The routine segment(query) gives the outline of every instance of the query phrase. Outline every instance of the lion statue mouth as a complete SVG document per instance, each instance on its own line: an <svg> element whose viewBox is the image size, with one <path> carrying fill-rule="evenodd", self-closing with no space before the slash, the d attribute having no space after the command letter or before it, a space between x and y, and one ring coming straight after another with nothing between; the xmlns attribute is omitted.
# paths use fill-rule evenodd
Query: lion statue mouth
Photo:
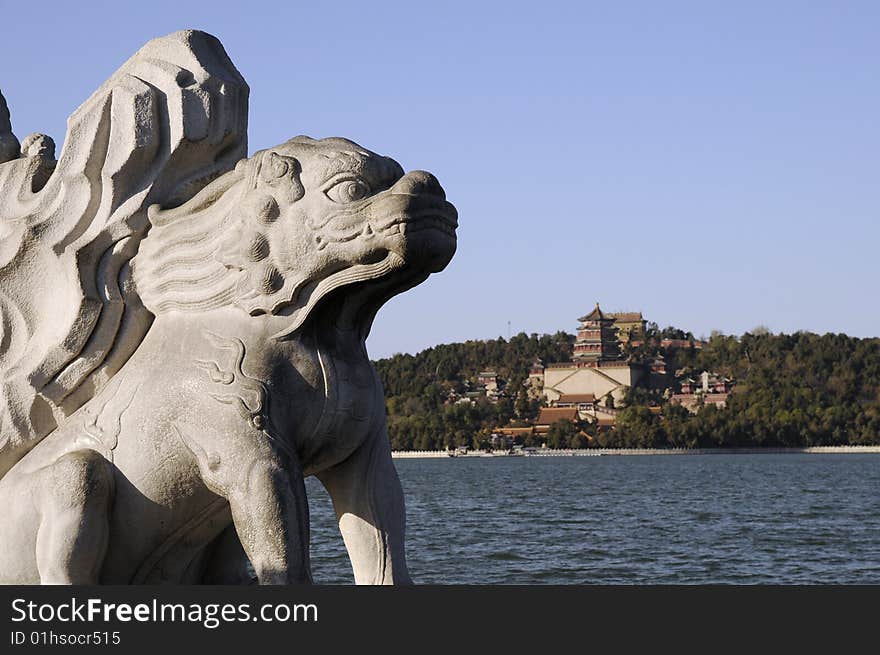
<svg viewBox="0 0 880 655"><path fill-rule="evenodd" d="M457 210L446 200L444 191L434 176L424 171L414 171L404 175L389 188L374 195L346 211L329 216L319 227L317 249L321 252L334 247L364 254L347 259L337 260L340 269L312 279L305 279L289 291L284 288L279 295L284 299L271 310L276 314L291 315L294 322L274 336L287 337L302 325L321 300L337 289L370 282L379 289L384 300L413 286L432 273L442 271L454 255L456 248Z"/></svg>
<svg viewBox="0 0 880 655"><path fill-rule="evenodd" d="M377 249L372 258L377 261L384 250L397 254L407 265L425 268L431 272L442 270L454 254L456 241L457 213L453 205L446 200L444 191L434 176L423 171L414 171L405 175L389 189L375 195L355 210L363 226L358 225L352 230L346 230L344 225L334 225L334 218L341 223L346 223L345 218L333 217L325 224L326 231L319 245L322 250L330 243L342 243L357 238L374 241Z"/></svg>
<svg viewBox="0 0 880 655"><path fill-rule="evenodd" d="M456 236L457 221L454 212L445 212L443 207L434 207L392 217L384 224L379 225L375 228L369 223L362 234L367 234L371 231L378 231L387 236L391 236L402 233L413 233L424 230L437 230L453 238Z"/></svg>
<svg viewBox="0 0 880 655"><path fill-rule="evenodd" d="M446 200L444 191L432 174L416 171L406 175L393 187L389 190L390 198L388 202L392 206L387 208L388 215L377 222L378 230L390 236L401 232L412 233L424 230L436 230L454 239L458 225L456 209ZM394 206L400 197L410 199L406 209L394 214Z"/></svg>

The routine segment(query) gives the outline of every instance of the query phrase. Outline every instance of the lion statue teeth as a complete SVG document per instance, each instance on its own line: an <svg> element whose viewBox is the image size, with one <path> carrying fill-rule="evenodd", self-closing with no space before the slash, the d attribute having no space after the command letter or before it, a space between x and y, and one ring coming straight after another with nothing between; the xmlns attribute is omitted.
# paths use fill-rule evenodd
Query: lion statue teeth
<svg viewBox="0 0 880 655"><path fill-rule="evenodd" d="M390 298L444 269L456 251L457 214L436 178L423 170L406 173L397 163L345 139L297 137L246 158L247 85L215 37L189 30L150 41L73 114L63 149L56 162L53 141L43 134L16 140L5 101L0 95L0 429L0 583L245 583L280 584L310 582L308 509L303 479L314 474L330 493L357 583L406 583L403 494L389 453L382 388L364 347L376 311Z"/></svg>

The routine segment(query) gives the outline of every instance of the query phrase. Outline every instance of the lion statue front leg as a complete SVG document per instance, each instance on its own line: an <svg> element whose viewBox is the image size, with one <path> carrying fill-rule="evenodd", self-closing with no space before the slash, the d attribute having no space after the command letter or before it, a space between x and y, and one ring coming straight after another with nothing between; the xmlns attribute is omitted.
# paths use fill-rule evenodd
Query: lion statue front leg
<svg viewBox="0 0 880 655"><path fill-rule="evenodd" d="M295 455L277 446L278 442L267 438L267 433L256 428L240 430L234 438L220 436L205 430L184 426L179 429L180 437L196 457L202 479L206 486L228 502L235 534L228 530L220 536L214 546L216 554L225 553L214 560L221 570L209 566L205 576L216 582L243 582L242 570L249 560L260 585L312 583L309 555L309 513L302 469Z"/></svg>
<svg viewBox="0 0 880 655"><path fill-rule="evenodd" d="M261 585L272 584L299 584L312 582L309 558L309 533L308 508L302 474L299 467L290 464L282 466L277 460L255 462L241 479L243 483L231 489L228 497L236 533Z"/></svg>
<svg viewBox="0 0 880 655"><path fill-rule="evenodd" d="M383 427L365 442L345 461L316 475L331 497L341 533L352 564L356 584L412 584L406 564L404 541L405 529L405 515L403 491L391 457L390 444Z"/></svg>

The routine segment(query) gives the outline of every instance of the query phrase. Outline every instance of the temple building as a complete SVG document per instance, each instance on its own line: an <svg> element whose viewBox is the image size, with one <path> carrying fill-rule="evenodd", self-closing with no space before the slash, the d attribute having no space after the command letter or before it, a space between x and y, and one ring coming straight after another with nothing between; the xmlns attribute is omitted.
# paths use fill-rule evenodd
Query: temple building
<svg viewBox="0 0 880 655"><path fill-rule="evenodd" d="M524 383L527 392L527 396L530 400L542 398L542 392L544 380L544 372L545 368L542 360L539 358L535 360L530 369L528 378Z"/></svg>
<svg viewBox="0 0 880 655"><path fill-rule="evenodd" d="M620 358L620 352L614 319L602 312L598 302L593 311L579 319L580 324L578 328L576 341L574 345L573 357L574 361L591 361L614 360Z"/></svg>
<svg viewBox="0 0 880 655"><path fill-rule="evenodd" d="M478 384L485 390L485 395L491 400L497 400L500 395L501 389L500 379L495 371L491 370L478 372L477 380Z"/></svg>
<svg viewBox="0 0 880 655"><path fill-rule="evenodd" d="M552 406L559 408L575 408L577 411L578 420L590 420L596 417L596 400L594 394L562 394Z"/></svg>
<svg viewBox="0 0 880 655"><path fill-rule="evenodd" d="M573 360L591 361L619 359L620 355L620 346L631 341L639 342L644 339L646 322L640 312L627 312L607 313L602 311L597 302L595 308L587 315L578 319L580 323L574 348Z"/></svg>
<svg viewBox="0 0 880 655"><path fill-rule="evenodd" d="M546 364L543 370L543 382L540 386L545 402L554 406L563 396L592 396L596 405L608 407L624 399L627 389L636 385L647 373L647 366L626 361L622 358L620 350L622 332L626 340L644 336L644 320L640 313L627 313L613 314L603 312L598 303L592 311L579 319L579 325L571 362Z"/></svg>
<svg viewBox="0 0 880 655"><path fill-rule="evenodd" d="M645 331L646 321L640 312L622 312L616 313L612 312L605 315L614 320L614 326L617 331L617 341L622 344L632 341L642 341L645 337Z"/></svg>
<svg viewBox="0 0 880 655"><path fill-rule="evenodd" d="M697 413L702 406L711 404L720 409L725 408L735 380L711 372L703 371L698 381L690 377L686 377L680 381L680 393L672 394L670 401L674 404L680 404L693 413Z"/></svg>

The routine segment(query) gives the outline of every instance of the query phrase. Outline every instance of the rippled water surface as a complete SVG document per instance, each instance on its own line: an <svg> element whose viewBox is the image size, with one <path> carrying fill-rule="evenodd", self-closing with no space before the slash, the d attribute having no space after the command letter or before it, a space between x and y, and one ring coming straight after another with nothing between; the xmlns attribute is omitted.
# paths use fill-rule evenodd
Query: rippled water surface
<svg viewBox="0 0 880 655"><path fill-rule="evenodd" d="M407 555L411 574L418 584L555 584L880 583L880 454L774 455L752 455L450 458L395 460L407 500ZM307 482L312 516L312 563L315 582L329 584L354 582L326 492L314 478Z"/></svg>

